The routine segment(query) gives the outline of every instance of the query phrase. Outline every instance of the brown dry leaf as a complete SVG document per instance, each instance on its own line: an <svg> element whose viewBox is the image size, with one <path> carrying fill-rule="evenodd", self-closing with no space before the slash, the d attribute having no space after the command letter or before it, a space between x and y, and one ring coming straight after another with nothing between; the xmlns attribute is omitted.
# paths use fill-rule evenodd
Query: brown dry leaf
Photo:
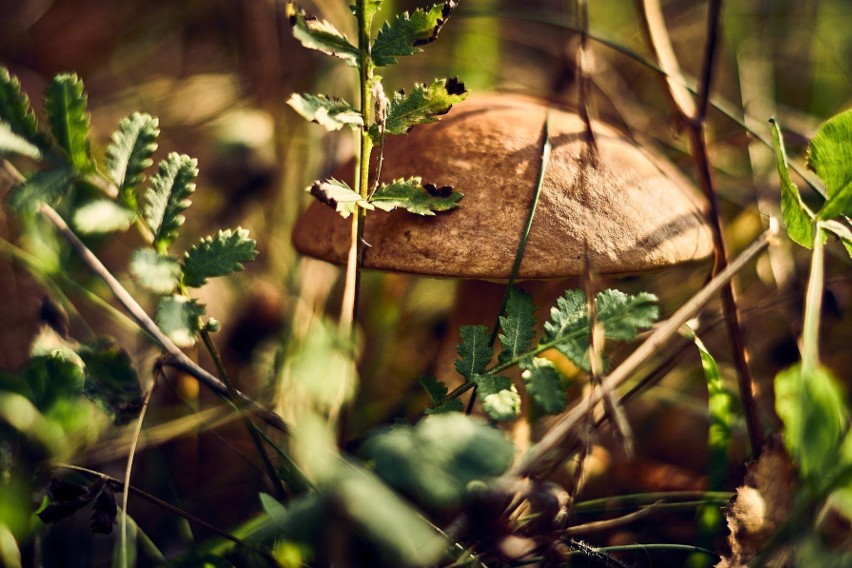
<svg viewBox="0 0 852 568"><path fill-rule="evenodd" d="M793 503L795 486L795 475L794 466L786 452L780 438L773 438L764 448L759 460L749 464L743 485L737 488L735 498L724 510L730 534L728 538L729 552L715 568L735 568L744 567L756 556L778 528L786 522ZM783 549L772 556L766 565L774 567L791 566L790 552Z"/></svg>

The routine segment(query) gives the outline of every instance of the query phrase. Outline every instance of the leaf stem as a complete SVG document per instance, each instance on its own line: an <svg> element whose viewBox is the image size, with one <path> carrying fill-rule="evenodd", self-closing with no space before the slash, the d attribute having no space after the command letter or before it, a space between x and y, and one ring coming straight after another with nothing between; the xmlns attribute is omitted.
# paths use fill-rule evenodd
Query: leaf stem
<svg viewBox="0 0 852 568"><path fill-rule="evenodd" d="M807 376L819 365L818 342L822 297L824 285L824 247L825 237L820 223L817 221L814 232L814 238L809 279L806 293L802 339L802 376Z"/></svg>
<svg viewBox="0 0 852 568"><path fill-rule="evenodd" d="M372 18L366 15L365 0L356 0L356 11L358 24L359 74L359 81L361 104L361 113L363 125L360 131L360 148L357 164L355 191L366 201L369 191L369 168L372 149L372 140L369 133L372 98L373 66L370 48L370 34ZM359 205L352 219L350 234L350 248L348 253L344 291L340 319L340 329L345 334L354 334L353 327L357 318L361 279L361 269L364 253L364 226L366 210Z"/></svg>

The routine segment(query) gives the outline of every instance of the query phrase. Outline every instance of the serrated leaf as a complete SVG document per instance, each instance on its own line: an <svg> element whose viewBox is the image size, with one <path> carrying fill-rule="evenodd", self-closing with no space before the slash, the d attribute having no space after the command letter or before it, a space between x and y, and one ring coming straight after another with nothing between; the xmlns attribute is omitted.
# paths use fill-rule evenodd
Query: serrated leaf
<svg viewBox="0 0 852 568"><path fill-rule="evenodd" d="M153 246L160 252L164 252L177 237L179 229L185 219L181 213L190 205L189 198L195 189L194 180L198 174L197 161L185 155L170 153L166 159L160 162L158 173L151 178L151 185L145 194L147 202L143 212L143 217L154 234Z"/></svg>
<svg viewBox="0 0 852 568"><path fill-rule="evenodd" d="M313 183L313 185L307 189L311 194L321 202L333 207L344 219L356 212L359 206L369 210L374 209L374 206L364 199L344 182L332 178L325 180L319 180Z"/></svg>
<svg viewBox="0 0 852 568"><path fill-rule="evenodd" d="M436 188L434 184L429 183L423 184L420 176L406 179L398 179L386 184L381 184L370 199L370 203L377 208L387 212L397 208L403 208L411 213L426 216L434 216L436 212L446 211L456 207L464 195L448 186Z"/></svg>
<svg viewBox="0 0 852 568"><path fill-rule="evenodd" d="M649 293L641 293L634 295L629 295L614 289L608 289L597 294L596 299L597 323L603 325L606 337L611 339L625 341L635 339L639 329L651 327L657 320L659 316L659 310L656 296Z"/></svg>
<svg viewBox="0 0 852 568"><path fill-rule="evenodd" d="M178 294L161 298L157 311L157 323L161 330L179 347L189 347L195 344L196 334L200 328L200 319L204 313L204 308L195 301Z"/></svg>
<svg viewBox="0 0 852 568"><path fill-rule="evenodd" d="M94 170L94 163L92 159L89 138L90 117L87 111L87 97L84 91L83 83L75 74L61 74L56 76L46 88L45 103L45 109L52 133L57 143L67 154L70 164L79 172L86 173Z"/></svg>
<svg viewBox="0 0 852 568"><path fill-rule="evenodd" d="M138 417L142 407L143 395L135 368L128 353L116 345L111 339L101 339L82 346L77 352L86 365L84 391L88 398L98 403L112 418L116 425L125 425Z"/></svg>
<svg viewBox="0 0 852 568"><path fill-rule="evenodd" d="M509 360L514 359L529 349L536 334L535 330L536 320L534 315L536 308L530 294L520 289L511 288L504 313L499 319L501 332L498 336L503 347L498 359L501 363Z"/></svg>
<svg viewBox="0 0 852 568"><path fill-rule="evenodd" d="M123 231L130 227L136 219L136 215L134 211L126 208L109 199L95 199L85 203L75 210L72 218L73 224L79 232L87 234L103 234L118 231Z"/></svg>
<svg viewBox="0 0 852 568"><path fill-rule="evenodd" d="M447 396L449 392L447 387L444 383L439 381L433 376L425 376L418 379L420 383L427 392L432 403L432 407L425 410L425 414L439 414L449 412L461 412L464 408L461 400L457 399L448 400Z"/></svg>
<svg viewBox="0 0 852 568"><path fill-rule="evenodd" d="M31 158L35 160L41 159L42 155L39 148L14 132L9 124L4 121L0 120L0 157L11 155L19 155Z"/></svg>
<svg viewBox="0 0 852 568"><path fill-rule="evenodd" d="M835 221L821 221L820 226L824 229L830 231L836 235L840 240L851 259L852 257L852 230L845 224L839 221Z"/></svg>
<svg viewBox="0 0 852 568"><path fill-rule="evenodd" d="M467 379L472 380L475 376L484 372L492 356L492 347L488 345L489 336L487 327L482 325L474 325L472 326L460 326L459 331L460 342L456 349L461 358L455 361L455 367L458 372Z"/></svg>
<svg viewBox="0 0 852 568"><path fill-rule="evenodd" d="M770 125L774 148L776 164L781 184L781 202L782 218L786 226L788 235L793 241L802 246L809 249L813 247L813 219L814 215L804 203L798 189L792 181L788 172L786 153L781 133L775 120L771 118Z"/></svg>
<svg viewBox="0 0 852 568"><path fill-rule="evenodd" d="M71 516L77 511L89 504L106 484L106 479L99 478L90 485L85 485L54 477L51 480L47 495L49 499L49 504L37 513L42 522L47 523L55 522Z"/></svg>
<svg viewBox="0 0 852 568"><path fill-rule="evenodd" d="M12 75L6 67L0 65L0 119L8 124L12 132L30 142L36 143L41 140L36 117L31 107L28 97L21 90L19 80Z"/></svg>
<svg viewBox="0 0 852 568"><path fill-rule="evenodd" d="M513 420L519 416L521 401L518 391L508 378L498 375L475 375L473 379L477 387L477 391L481 398L483 410L494 420L499 421Z"/></svg>
<svg viewBox="0 0 852 568"><path fill-rule="evenodd" d="M391 134L404 134L411 130L414 126L436 122L439 115L447 114L453 105L462 101L469 95L465 85L456 78L436 79L428 88L425 84L416 84L410 93L400 92L395 93L388 104L387 114L384 125L384 132ZM377 125L373 125L370 129L370 133L376 143L381 141L381 133Z"/></svg>
<svg viewBox="0 0 852 568"><path fill-rule="evenodd" d="M527 391L532 398L546 414L556 414L563 411L567 404L567 395L562 377L558 370L550 360L542 358L534 358L521 375L525 383Z"/></svg>
<svg viewBox="0 0 852 568"><path fill-rule="evenodd" d="M808 167L816 173L825 184L828 199L817 214L820 219L831 219L838 216L852 216L852 155L852 108L832 117L820 125L808 148Z"/></svg>
<svg viewBox="0 0 852 568"><path fill-rule="evenodd" d="M344 100L334 97L330 98L324 95L300 94L293 93L286 103L307 120L319 124L330 131L335 131L345 126L359 127L363 125L363 118L360 113Z"/></svg>
<svg viewBox="0 0 852 568"><path fill-rule="evenodd" d="M252 261L257 256L256 241L249 237L249 231L238 227L235 231L227 230L220 230L215 237L209 236L204 238L186 253L183 265L184 279L184 284L193 287L200 287L206 283L207 278L222 276L244 270L242 263Z"/></svg>
<svg viewBox="0 0 852 568"><path fill-rule="evenodd" d="M112 134L112 141L106 152L106 164L107 172L118 188L118 200L128 207L135 210L137 206L136 188L144 181L144 171L151 166L153 162L151 158L157 148L157 138L160 132L158 119L146 114L136 112L121 120L118 129Z"/></svg>
<svg viewBox="0 0 852 568"><path fill-rule="evenodd" d="M448 0L441 4L437 4L426 10L419 8L412 13L405 12L396 16L384 24L380 30L372 47L371 54L374 64L380 67L396 63L399 56L413 55L421 51L418 47L430 43L435 40L457 5L455 0Z"/></svg>
<svg viewBox="0 0 852 568"><path fill-rule="evenodd" d="M818 481L836 464L837 453L849 424L849 419L843 394L837 381L827 368L818 366L808 373L798 364L779 373L775 379L776 412L784 425L784 441L791 456L798 465L802 475L806 480Z"/></svg>
<svg viewBox="0 0 852 568"><path fill-rule="evenodd" d="M565 294L557 299L557 306L551 308L550 319L544 323L544 336L541 342L551 344L568 357L578 366L583 367L585 352L588 347L589 325L587 314L585 295L579 290L566 290Z"/></svg>
<svg viewBox="0 0 852 568"><path fill-rule="evenodd" d="M292 29L293 35L304 47L315 50L343 59L346 64L352 67L359 67L360 57L358 49L339 31L330 23L308 15L302 10L296 8L291 1L287 6L287 13Z"/></svg>
<svg viewBox="0 0 852 568"><path fill-rule="evenodd" d="M177 259L159 254L154 250L146 248L137 250L133 253L130 264L131 273L144 287L153 292L160 294L171 294L179 284L181 273L181 266Z"/></svg>
<svg viewBox="0 0 852 568"><path fill-rule="evenodd" d="M42 202L52 206L56 205L68 191L76 176L75 172L68 167L54 169L41 171L34 174L12 190L10 196L10 206L20 214L30 214L35 213Z"/></svg>

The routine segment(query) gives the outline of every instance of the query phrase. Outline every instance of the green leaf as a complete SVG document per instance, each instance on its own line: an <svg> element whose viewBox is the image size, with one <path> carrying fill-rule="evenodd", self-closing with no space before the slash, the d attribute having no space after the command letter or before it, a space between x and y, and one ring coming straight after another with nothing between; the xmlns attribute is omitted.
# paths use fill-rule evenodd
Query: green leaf
<svg viewBox="0 0 852 568"><path fill-rule="evenodd" d="M12 75L6 67L0 65L0 119L8 124L12 132L30 142L35 143L41 142L41 136L38 130L37 119L31 107L28 97L21 92L19 80Z"/></svg>
<svg viewBox="0 0 852 568"><path fill-rule="evenodd" d="M103 234L118 231L123 231L130 227L136 219L136 215L134 211L126 208L109 199L98 198L87 202L75 210L72 219L74 226L79 232L87 234Z"/></svg>
<svg viewBox="0 0 852 568"><path fill-rule="evenodd" d="M565 410L568 401L563 378L556 367L550 360L542 358L534 358L522 373L522 377L525 383L527 391L538 406L547 414L556 414Z"/></svg>
<svg viewBox="0 0 852 568"><path fill-rule="evenodd" d="M852 230L850 230L849 226L839 221L821 221L820 226L824 229L830 231L836 235L840 239L851 259L852 257Z"/></svg>
<svg viewBox="0 0 852 568"><path fill-rule="evenodd" d="M235 231L229 230L220 230L215 237L209 236L203 239L186 253L183 266L184 276L184 284L193 287L200 287L206 283L207 278L222 276L244 270L243 263L254 260L258 253L255 241L249 237L249 231L238 227Z"/></svg>
<svg viewBox="0 0 852 568"><path fill-rule="evenodd" d="M14 132L8 123L0 120L0 157L11 155L19 155L38 160L43 157L39 148Z"/></svg>
<svg viewBox="0 0 852 568"><path fill-rule="evenodd" d="M107 172L118 188L118 198L121 203L135 210L137 206L136 188L144 181L144 171L151 166L153 162L151 158L157 148L157 138L160 132L158 119L146 114L134 113L120 121L118 129L112 134L112 142L106 150L106 164Z"/></svg>
<svg viewBox="0 0 852 568"><path fill-rule="evenodd" d="M419 176L406 179L397 179L388 184L382 184L371 197L369 202L375 207L384 211L390 211L398 207L415 214L426 216L434 216L436 212L446 211L456 207L463 196L460 192L454 191L452 187L447 186L439 188L430 183L423 184Z"/></svg>
<svg viewBox="0 0 852 568"><path fill-rule="evenodd" d="M775 379L776 412L783 423L784 440L790 454L798 465L803 478L812 483L817 483L836 463L838 450L849 423L844 396L836 380L827 368L818 366L809 372L804 372L802 365L798 364L779 373Z"/></svg>
<svg viewBox="0 0 852 568"><path fill-rule="evenodd" d="M839 216L852 216L852 108L835 116L821 124L809 145L808 154L808 165L825 183L828 199L818 213L819 219L829 219Z"/></svg>
<svg viewBox="0 0 852 568"><path fill-rule="evenodd" d="M499 430L487 426L482 420L456 413L427 416L415 426L396 426L370 437L364 445L363 452L374 464L377 474L389 484L421 504L442 509L454 509L460 505L471 483L475 481L487 481L503 474L511 464L515 448Z"/></svg>
<svg viewBox="0 0 852 568"><path fill-rule="evenodd" d="M352 67L359 67L360 57L358 49L339 31L330 23L305 14L303 10L297 9L291 1L287 6L287 14L289 18L293 35L304 47L322 52L343 59L346 64Z"/></svg>
<svg viewBox="0 0 852 568"><path fill-rule="evenodd" d="M442 28L456 7L458 2L452 0L448 0L441 4L437 4L426 10L419 8L412 13L405 12L398 15L384 24L380 30L372 47L371 54L374 64L380 67L396 63L399 56L413 55L421 51L418 47L435 41Z"/></svg>
<svg viewBox="0 0 852 568"><path fill-rule="evenodd" d="M20 214L34 214L42 202L52 206L57 204L67 193L76 176L75 172L69 168L64 167L55 169L40 171L27 178L24 182L13 189L10 196L10 206Z"/></svg>
<svg viewBox="0 0 852 568"><path fill-rule="evenodd" d="M588 362L585 358L589 342L589 324L587 314L585 294L579 290L566 290L565 294L557 300L557 306L551 308L550 319L544 323L544 336L541 342L551 344L570 359L577 366L588 370Z"/></svg>
<svg viewBox="0 0 852 568"><path fill-rule="evenodd" d="M384 0L364 0L363 4L365 21L371 23L382 5ZM353 12L357 18L357 13L360 4L356 2L356 3L353 7Z"/></svg>
<svg viewBox="0 0 852 568"><path fill-rule="evenodd" d="M467 379L472 380L475 376L484 372L492 356L492 347L488 345L489 341L488 327L481 325L461 326L458 331L461 341L457 346L457 351L461 358L455 361L455 367L458 372Z"/></svg>
<svg viewBox="0 0 852 568"><path fill-rule="evenodd" d="M143 217L154 234L153 246L160 252L164 252L177 237L179 229L185 219L181 213L190 205L189 197L195 190L194 180L198 174L197 161L185 155L170 153L166 159L160 163L158 173L151 178L151 186L146 193L147 204L144 209Z"/></svg>
<svg viewBox="0 0 852 568"><path fill-rule="evenodd" d="M656 296L649 293L641 293L634 295L628 295L618 290L608 289L597 294L596 299L597 322L603 325L606 337L611 339L624 341L635 339L639 328L649 328L656 322L659 316L659 310Z"/></svg>
<svg viewBox="0 0 852 568"><path fill-rule="evenodd" d="M68 397L74 398L82 394L85 380L81 361L72 359L77 355L65 353L59 349L47 354L34 356L26 365L21 373L23 392L41 412L45 412L59 400Z"/></svg>
<svg viewBox="0 0 852 568"><path fill-rule="evenodd" d="M463 83L454 78L436 80L428 87L424 84L416 84L409 94L401 91L394 94L388 105L387 114L384 125L384 132L391 134L404 134L411 130L414 126L436 122L437 116L445 114L451 109L453 104L459 103L467 97L468 93ZM376 143L381 142L381 133L377 125L373 125L370 129L370 133Z"/></svg>
<svg viewBox="0 0 852 568"><path fill-rule="evenodd" d="M512 288L510 291L504 314L499 319L501 332L499 338L503 349L498 357L501 363L516 358L529 349L536 334L535 328L536 322L534 314L536 309L530 294L520 289Z"/></svg>
<svg viewBox="0 0 852 568"><path fill-rule="evenodd" d="M131 273L144 287L153 292L160 294L171 294L179 284L181 273L181 266L177 259L159 254L154 250L146 248L137 250L133 253L130 264Z"/></svg>
<svg viewBox="0 0 852 568"><path fill-rule="evenodd" d="M715 360L698 336L693 334L692 338L699 352L707 386L708 396L708 412L710 420L708 435L709 457L708 482L708 489L712 491L723 489L727 471L727 458L730 441L733 414L732 407L732 397L730 393L725 387Z"/></svg>
<svg viewBox="0 0 852 568"><path fill-rule="evenodd" d="M781 202L782 218L786 226L789 237L798 244L809 249L813 247L813 225L812 220L814 215L804 203L798 189L791 180L787 166L787 161L785 149L781 133L775 120L770 118L771 131L775 153L776 163L781 183Z"/></svg>
<svg viewBox="0 0 852 568"><path fill-rule="evenodd" d="M195 344L196 334L200 328L200 320L204 313L204 308L195 301L185 296L178 294L161 298L157 311L157 323L161 330L179 347L189 347Z"/></svg>
<svg viewBox="0 0 852 568"><path fill-rule="evenodd" d="M45 102L45 109L52 133L59 146L65 151L71 164L78 172L87 173L94 170L94 164L91 154L89 138L90 117L87 111L87 97L84 91L83 83L75 74L60 74L53 79L46 89Z"/></svg>
<svg viewBox="0 0 852 568"><path fill-rule="evenodd" d="M449 392L447 386L432 376L425 376L418 379L420 383L427 392L432 402L432 408L426 409L425 414L439 414L449 412L461 412L464 408L461 400L457 399L448 400L447 396Z"/></svg>
<svg viewBox="0 0 852 568"><path fill-rule="evenodd" d="M77 351L86 366L86 377L84 391L89 398L100 404L118 426L124 425L137 418L141 412L143 396L138 377L128 353L117 346L112 340L102 339L83 346Z"/></svg>
<svg viewBox="0 0 852 568"><path fill-rule="evenodd" d="M356 212L359 206L369 210L374 209L374 206L364 199L344 182L332 178L314 182L312 186L307 189L312 195L320 201L334 208L344 219Z"/></svg>
<svg viewBox="0 0 852 568"><path fill-rule="evenodd" d="M298 94L293 93L286 103L307 120L319 124L330 131L335 131L345 126L359 127L363 125L363 119L360 113L344 100L334 97L330 98L324 95Z"/></svg>
<svg viewBox="0 0 852 568"><path fill-rule="evenodd" d="M521 401L519 394L514 384L507 377L496 375L474 375L473 379L477 387L477 391L481 398L483 410L494 420L499 421L513 420L519 416Z"/></svg>

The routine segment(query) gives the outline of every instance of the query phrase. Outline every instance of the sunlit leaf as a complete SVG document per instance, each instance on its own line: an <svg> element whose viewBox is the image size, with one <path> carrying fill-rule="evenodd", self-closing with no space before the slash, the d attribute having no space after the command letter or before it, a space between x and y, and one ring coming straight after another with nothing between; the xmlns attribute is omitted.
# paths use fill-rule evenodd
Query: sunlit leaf
<svg viewBox="0 0 852 568"><path fill-rule="evenodd" d="M829 221L823 221L820 223L820 227L833 233L838 237L845 248L851 259L852 257L852 231L848 224L848 220L845 222L831 220Z"/></svg>
<svg viewBox="0 0 852 568"><path fill-rule="evenodd" d="M102 198L89 201L77 208L74 212L72 220L74 226L80 233L89 234L103 234L118 231L124 231L132 225L136 218L135 212L109 199Z"/></svg>
<svg viewBox="0 0 852 568"><path fill-rule="evenodd" d="M36 146L14 132L6 122L0 120L0 157L12 155L19 155L38 160L42 157L41 150Z"/></svg>
<svg viewBox="0 0 852 568"><path fill-rule="evenodd" d="M834 116L821 124L809 145L808 154L808 167L816 173L825 184L828 199L818 213L819 219L830 219L841 215L852 216L852 148L852 109Z"/></svg>
<svg viewBox="0 0 852 568"><path fill-rule="evenodd" d="M130 270L134 277L147 289L158 294L168 294L174 291L180 281L181 269L180 264L177 259L159 254L154 250L146 248L136 250L131 257Z"/></svg>
<svg viewBox="0 0 852 568"><path fill-rule="evenodd" d="M801 365L797 364L779 373L775 379L775 408L784 426L784 440L790 454L798 465L804 478L816 481L836 464L838 450L849 423L844 396L836 380L827 368L818 365L806 374Z"/></svg>
<svg viewBox="0 0 852 568"><path fill-rule="evenodd" d="M286 103L307 120L318 124L330 131L335 131L345 126L350 126L354 127L363 125L363 119L360 113L347 102L339 98L322 95L300 94L292 94Z"/></svg>
<svg viewBox="0 0 852 568"><path fill-rule="evenodd" d="M248 230L238 228L234 230L220 230L215 237L210 236L202 239L200 243L193 246L186 254L183 267L184 275L184 284L193 287L200 287L206 283L207 278L222 276L244 270L242 263L252 261L257 256L256 241L250 238Z"/></svg>
<svg viewBox="0 0 852 568"><path fill-rule="evenodd" d="M118 129L112 134L112 141L106 152L106 164L107 172L118 188L118 200L128 207L135 210L137 205L136 189L144 180L144 171L151 166L153 162L151 158L157 148L157 138L159 134L159 123L158 119L142 113L134 113L120 121Z"/></svg>
<svg viewBox="0 0 852 568"><path fill-rule="evenodd" d="M358 49L339 31L330 23L308 15L302 10L296 8L291 1L287 6L287 15L291 23L293 36L306 48L313 49L343 59L346 64L353 67L359 67L360 55Z"/></svg>
<svg viewBox="0 0 852 568"><path fill-rule="evenodd" d="M86 173L94 170L94 163L92 159L89 138L90 117L87 111L87 97L84 91L83 83L75 74L59 74L47 86L45 97L45 109L52 133L59 146L64 150L68 157L70 164L79 172Z"/></svg>
<svg viewBox="0 0 852 568"><path fill-rule="evenodd" d="M395 93L388 104L387 114L384 126L384 132L390 134L405 134L415 126L437 122L438 116L448 113L453 105L462 101L467 97L468 93L464 84L455 78L434 80L430 85L422 84L416 84L410 93L400 92ZM369 132L376 142L380 142L380 131L377 126L373 126Z"/></svg>
<svg viewBox="0 0 852 568"><path fill-rule="evenodd" d="M371 54L374 64L379 67L396 63L399 56L413 55L421 51L418 47L428 44L437 39L438 35L457 5L456 1L448 0L441 4L437 4L428 9L419 8L411 13L405 12L396 16L384 24L380 30L372 47Z"/></svg>
<svg viewBox="0 0 852 568"><path fill-rule="evenodd" d="M312 186L308 188L308 191L321 202L333 207L343 218L347 218L352 214L356 212L359 206L369 210L375 209L372 205L364 199L344 182L331 178L330 179L314 182Z"/></svg>
<svg viewBox="0 0 852 568"><path fill-rule="evenodd" d="M606 337L615 340L631 340L635 338L639 329L651 327L659 317L659 309L657 305L657 298L652 294L643 292L635 295L629 295L614 289L608 289L597 294L596 298L597 322L603 325Z"/></svg>
<svg viewBox="0 0 852 568"><path fill-rule="evenodd" d="M181 295L177 295L162 297L158 305L157 314L157 322L162 331L179 347L189 347L195 344L196 334L200 328L200 319L204 312L204 308L195 301Z"/></svg>
<svg viewBox="0 0 852 568"><path fill-rule="evenodd" d="M546 414L556 414L565 410L567 403L567 395L563 378L558 370L550 360L542 358L533 358L522 374L528 394Z"/></svg>
<svg viewBox="0 0 852 568"><path fill-rule="evenodd" d="M787 228L787 232L791 240L802 246L810 249L813 245L813 225L812 220L814 215L804 203L798 189L792 181L789 174L785 149L781 133L775 120L771 119L770 124L775 153L776 164L781 182L781 202L782 218Z"/></svg>
<svg viewBox="0 0 852 568"><path fill-rule="evenodd" d="M446 211L457 207L463 195L449 187L436 188L432 183L423 184L421 178L416 177L405 179L398 179L389 183L380 185L369 201L376 208L386 211L390 211L396 208L402 208L411 213L427 216L434 216L436 212Z"/></svg>
<svg viewBox="0 0 852 568"><path fill-rule="evenodd" d="M36 143L39 137L37 119L30 105L28 97L21 91L20 84L17 78L13 76L5 66L0 65L0 119L8 125L13 133L32 143Z"/></svg>
<svg viewBox="0 0 852 568"><path fill-rule="evenodd" d="M483 410L493 419L499 421L513 420L519 416L521 400L516 388L507 377L496 375L475 375L473 379L477 387L477 392L481 399Z"/></svg>
<svg viewBox="0 0 852 568"><path fill-rule="evenodd" d="M152 177L150 186L146 193L147 202L143 213L143 217L154 234L154 247L160 252L164 252L177 237L180 226L184 223L185 219L182 213L190 204L189 198L195 189L194 181L198 174L197 159L171 152L166 159L160 163L158 173Z"/></svg>

